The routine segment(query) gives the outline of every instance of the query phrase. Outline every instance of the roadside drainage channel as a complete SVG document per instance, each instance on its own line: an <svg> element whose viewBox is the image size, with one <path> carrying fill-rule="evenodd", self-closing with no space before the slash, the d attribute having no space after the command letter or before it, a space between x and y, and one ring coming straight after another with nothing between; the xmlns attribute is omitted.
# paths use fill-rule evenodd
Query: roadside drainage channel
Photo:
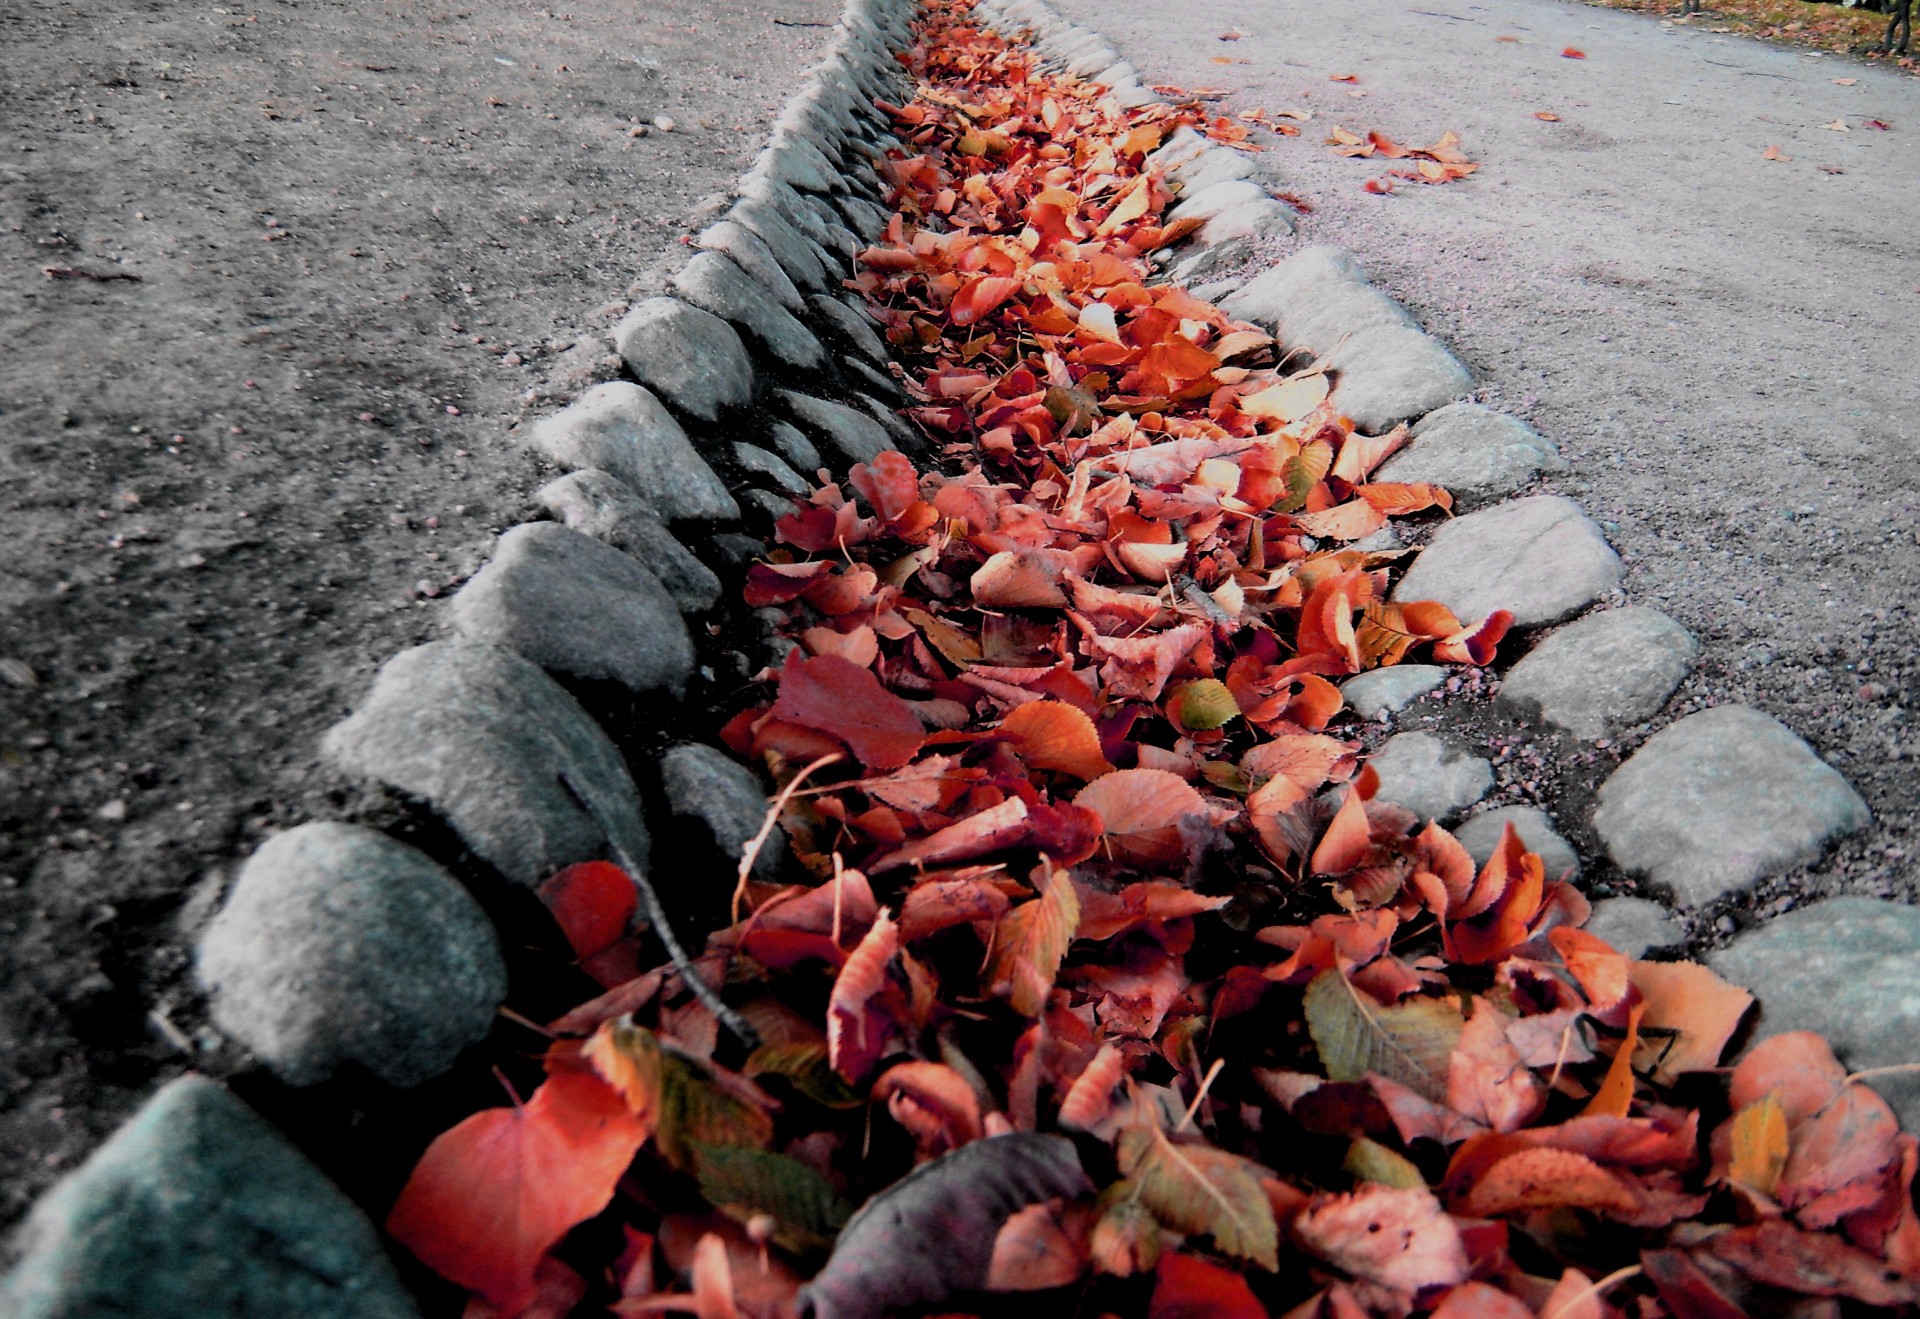
<svg viewBox="0 0 1920 1319"><path fill-rule="evenodd" d="M706 742L719 704L781 652L771 622L739 606L738 582L809 477L922 443L900 419L888 348L843 280L887 221L875 163L901 144L872 101L907 99L895 53L910 40L911 0L849 0L838 42L777 119L769 145L669 284L636 304L614 334L633 379L605 383L529 430L527 441L570 472L539 492L555 521L516 526L447 609L450 636L389 660L355 713L324 738L328 761L367 793L366 823L314 822L273 838L249 859L200 944L200 973L217 1026L262 1063L276 1126L218 1082L191 1075L168 1085L33 1211L17 1243L21 1262L0 1285L0 1310L28 1317L90 1313L408 1316L418 1311L366 1214L284 1135L346 1076L430 1090L496 1022L541 881L567 865L622 852L656 874L723 872L766 812L765 784ZM1722 706L1673 721L1603 778L1604 750L1659 714L1686 675L1697 644L1664 614L1624 602L1621 566L1599 528L1569 499L1521 494L1536 477L1566 468L1553 447L1521 422L1469 401L1472 376L1336 247L1310 246L1248 277L1258 243L1293 233L1292 211L1269 195L1248 158L1183 127L1152 156L1202 227L1165 262L1167 275L1330 366L1340 409L1375 435L1411 422L1411 442L1379 471L1381 479L1442 483L1472 510L1439 528L1396 589L1396 599L1436 599L1464 618L1504 607L1538 644L1506 673L1492 711L1447 703L1441 732L1398 731L1374 755L1384 795L1444 823L1483 861L1508 820L1556 872L1581 859L1534 799L1486 807L1496 767L1462 743L1505 721L1537 720L1570 785L1557 800L1597 804L1570 832L1691 909L1817 854L1866 819L1865 803L1806 744L1760 711ZM1837 968L1794 943L1789 923L1842 924L1891 971L1920 941L1908 907L1837 898L1751 934L1781 944L1804 984L1779 997L1780 958L1737 941L1714 965L1774 997L1763 1029L1822 1028L1857 1068L1881 1064L1842 1021L1795 1018L1796 1004L1830 1010ZM1123 107L1159 99L1099 36L1032 0L983 0L975 12L1007 38L1027 37L1055 67L1107 85ZM1464 680L1412 664L1349 678L1342 692L1356 715L1389 727ZM1631 956L1687 939L1674 912L1640 897L1600 901L1591 928ZM662 893L667 915L701 915L706 894ZM1911 1124L1915 1095L1889 1090Z"/></svg>

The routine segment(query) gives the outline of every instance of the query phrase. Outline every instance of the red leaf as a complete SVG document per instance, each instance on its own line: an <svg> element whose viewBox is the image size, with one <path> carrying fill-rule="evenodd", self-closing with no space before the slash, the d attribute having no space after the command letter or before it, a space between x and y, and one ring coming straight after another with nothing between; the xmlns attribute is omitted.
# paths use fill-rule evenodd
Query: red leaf
<svg viewBox="0 0 1920 1319"><path fill-rule="evenodd" d="M606 988L625 983L640 974L636 951L622 947L637 906L637 890L632 880L618 867L602 860L565 867L540 886L539 896L559 923L583 968Z"/></svg>
<svg viewBox="0 0 1920 1319"><path fill-rule="evenodd" d="M1586 59L1585 52L1573 47L1566 47L1560 53L1562 57L1572 59Z"/></svg>
<svg viewBox="0 0 1920 1319"><path fill-rule="evenodd" d="M1093 780L1113 770L1101 750L1098 732L1085 712L1058 701L1034 701L1011 710L1002 724L1001 732L1011 737L1025 762L1034 769L1064 772L1085 780Z"/></svg>
<svg viewBox="0 0 1920 1319"><path fill-rule="evenodd" d="M907 703L884 688L872 672L834 654L802 659L796 651L781 672L775 716L842 739L868 768L891 769L905 765L926 740L921 722Z"/></svg>
<svg viewBox="0 0 1920 1319"><path fill-rule="evenodd" d="M1004 276L981 276L972 280L956 293L949 307L952 323L957 326L970 325L988 314L1020 290L1022 284L1020 280Z"/></svg>
<svg viewBox="0 0 1920 1319"><path fill-rule="evenodd" d="M898 949L898 933L889 914L883 909L836 977L829 1000L827 1030L830 1063L846 1080L857 1081L868 1073L881 1056L892 1033L893 1021L881 1001L890 983L889 967Z"/></svg>
<svg viewBox="0 0 1920 1319"><path fill-rule="evenodd" d="M386 1230L437 1273L476 1292L502 1313L517 1314L536 1299L535 1271L543 1254L574 1226L600 1212L611 1200L618 1180L650 1133L650 1126L633 1116L618 1093L592 1073L566 1070L554 1072L524 1106L492 1109L473 1115L437 1138L422 1156L387 1219Z"/></svg>
<svg viewBox="0 0 1920 1319"><path fill-rule="evenodd" d="M1191 1255L1168 1252L1161 1257L1147 1319L1267 1319L1267 1313L1242 1275L1237 1271L1226 1269Z"/></svg>
<svg viewBox="0 0 1920 1319"><path fill-rule="evenodd" d="M1095 811L1103 821L1105 842L1117 858L1145 864L1160 864L1184 858L1187 848L1179 833L1179 822L1187 816L1208 816L1210 806L1191 785L1169 771L1150 769L1120 770L1096 779L1079 793L1073 804Z"/></svg>

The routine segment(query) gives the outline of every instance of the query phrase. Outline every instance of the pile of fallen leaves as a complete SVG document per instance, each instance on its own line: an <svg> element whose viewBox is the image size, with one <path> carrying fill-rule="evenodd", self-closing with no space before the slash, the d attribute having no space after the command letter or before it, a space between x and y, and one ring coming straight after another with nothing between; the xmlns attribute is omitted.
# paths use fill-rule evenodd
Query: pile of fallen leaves
<svg viewBox="0 0 1920 1319"><path fill-rule="evenodd" d="M1368 480L1404 437L1355 434L1312 365L1289 373L1270 338L1150 275L1149 257L1189 227L1164 221L1168 185L1142 162L1189 114L1162 106L1124 113L1099 88L1047 75L952 4L936 8L913 55L923 94L892 113L908 148L886 167L898 213L857 279L913 376L917 418L951 460L937 473L890 452L798 505L745 588L751 605L785 607L795 650L721 736L783 784L774 809L807 883L766 885L741 858L733 919L691 963L641 971L629 877L604 862L569 868L542 891L601 995L551 1023L539 1088L436 1139L392 1211L388 1230L431 1267L474 1292L470 1317L688 1311L710 1319L984 1312L1019 1292L1090 1315L1522 1317L1840 1315L1843 1303L1900 1306L1920 1296L1914 1141L1813 1035L1784 1035L1717 1069L1751 999L1697 964L1635 962L1581 929L1589 905L1508 833L1482 866L1447 832L1375 797L1330 679L1425 651L1446 662L1485 663L1508 623L1387 597L1392 553L1348 547L1399 515L1449 505L1443 490Z"/></svg>

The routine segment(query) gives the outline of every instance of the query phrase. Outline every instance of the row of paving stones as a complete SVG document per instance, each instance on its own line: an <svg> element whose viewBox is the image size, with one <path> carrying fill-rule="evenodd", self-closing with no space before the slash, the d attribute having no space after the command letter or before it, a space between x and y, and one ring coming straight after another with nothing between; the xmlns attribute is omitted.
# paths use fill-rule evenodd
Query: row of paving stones
<svg viewBox="0 0 1920 1319"><path fill-rule="evenodd" d="M1698 642L1669 616L1624 600L1622 566L1600 528L1572 500L1527 489L1568 469L1556 448L1522 421L1471 401L1472 374L1400 305L1370 283L1350 254L1334 246L1306 246L1271 266L1259 261L1260 240L1291 235L1293 216L1261 185L1251 159L1183 127L1151 159L1179 188L1176 215L1201 215L1207 224L1165 260L1168 274L1236 317L1269 328L1291 356L1316 362L1335 378L1333 398L1360 431L1380 435L1407 424L1409 442L1377 470L1376 479L1444 484L1462 515L1439 527L1395 588L1396 599L1438 599L1464 619L1508 609L1525 652L1498 684L1497 711L1555 729L1580 744L1607 746L1659 716L1697 658ZM1614 864L1672 900L1617 896L1597 902L1590 928L1633 955L1678 950L1689 940L1683 914L1786 868L1816 859L1832 840L1868 824L1867 806L1845 779L1784 725L1753 708L1723 705L1668 722L1595 788L1589 823ZM1745 933L1710 959L1715 968L1763 997L1755 1039L1786 1029L1821 1030L1855 1068L1892 1067L1909 1059L1920 1017L1920 911L1898 904L1849 897L1816 904ZM1578 877L1581 859L1542 809L1511 805L1473 811L1496 783L1492 763L1454 737L1409 730L1390 737L1372 759L1384 795L1453 827L1475 858L1484 862L1510 821L1552 874ZM1031 33L1040 49L1073 72L1137 89L1138 72L1094 32L1065 22L1040 0L982 0L981 8L1005 33ZM1350 678L1342 692L1357 715L1385 721L1448 680L1444 668L1407 664ZM1920 1126L1920 1078L1897 1072L1875 1078L1910 1126Z"/></svg>
<svg viewBox="0 0 1920 1319"><path fill-rule="evenodd" d="M458 841L438 857L356 822L314 822L275 836L248 858L199 944L196 970L216 1025L286 1086L308 1087L346 1072L407 1088L442 1074L491 1027L509 986L500 932L455 871L532 888L568 864L622 854L646 869L653 844L634 769L590 709L678 699L701 666L703 633L730 634L716 605L810 475L846 469L918 439L892 409L901 397L876 325L844 289L856 253L885 226L877 162L900 145L874 101L901 101L913 0L849 0L836 43L777 119L767 147L669 285L635 305L614 333L632 379L604 383L527 431L526 442L568 472L537 494L553 520L514 527L444 612L448 636L392 657L351 716L325 734L323 755L344 777L432 811ZM409 1316L417 1313L368 1218L281 1133L218 1082L191 1075L164 1087L77 1171L40 1200L13 1245L19 1260L0 1284L0 1312L10 1316ZM768 809L764 784L718 749L687 742L638 767L677 837L692 828L715 854L738 855ZM772 653L724 652L745 678ZM770 877L782 858L777 838L758 858Z"/></svg>

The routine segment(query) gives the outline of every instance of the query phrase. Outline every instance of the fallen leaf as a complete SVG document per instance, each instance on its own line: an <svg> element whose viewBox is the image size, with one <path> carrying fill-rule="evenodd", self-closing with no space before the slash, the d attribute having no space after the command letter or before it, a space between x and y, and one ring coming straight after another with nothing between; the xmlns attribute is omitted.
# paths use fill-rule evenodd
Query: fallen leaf
<svg viewBox="0 0 1920 1319"><path fill-rule="evenodd" d="M1781 162L1790 162L1793 158L1782 153L1777 145L1769 145L1763 153L1762 159Z"/></svg>
<svg viewBox="0 0 1920 1319"><path fill-rule="evenodd" d="M1830 80L1835 84L1843 86L1851 86L1856 84L1860 80L1850 77L1843 77Z"/></svg>
<svg viewBox="0 0 1920 1319"><path fill-rule="evenodd" d="M1092 780L1074 799L1074 804L1097 813L1103 824L1103 844L1117 859L1145 865L1161 864L1184 857L1188 847L1178 827L1184 818L1208 819L1213 810L1195 788L1171 772L1157 769L1119 770Z"/></svg>
<svg viewBox="0 0 1920 1319"><path fill-rule="evenodd" d="M1318 1196L1290 1227L1303 1247L1354 1278L1384 1289L1404 1305L1425 1288L1457 1285L1468 1278L1469 1264L1459 1229L1429 1189L1370 1185L1346 1195Z"/></svg>
<svg viewBox="0 0 1920 1319"><path fill-rule="evenodd" d="M1555 113L1547 111L1539 111L1534 113L1534 117L1538 120L1546 122L1560 122L1560 116Z"/></svg>
<svg viewBox="0 0 1920 1319"><path fill-rule="evenodd" d="M1563 58L1582 60L1586 58L1585 52L1570 46L1563 49L1560 53Z"/></svg>
<svg viewBox="0 0 1920 1319"><path fill-rule="evenodd" d="M1278 1230L1271 1205L1260 1182L1257 1165L1209 1145L1176 1143L1157 1127L1132 1127L1122 1133L1117 1149L1120 1170L1139 1190L1140 1199L1166 1226L1181 1232L1210 1235L1218 1251L1272 1270L1277 1267Z"/></svg>
<svg viewBox="0 0 1920 1319"><path fill-rule="evenodd" d="M1837 119L1819 126L1822 128L1830 131L1845 132L1850 132L1851 130L1844 119Z"/></svg>
<svg viewBox="0 0 1920 1319"><path fill-rule="evenodd" d="M1067 1286L1080 1278L1089 1264L1084 1213L1064 1213L1062 1200L1050 1200L1016 1211L1001 1227L995 1239L986 1286L989 1291L1038 1291Z"/></svg>
<svg viewBox="0 0 1920 1319"><path fill-rule="evenodd" d="M925 730L910 705L883 687L873 672L834 654L803 658L796 652L781 671L778 697L772 711L776 717L838 737L871 769L895 769L907 763L925 742Z"/></svg>
<svg viewBox="0 0 1920 1319"><path fill-rule="evenodd" d="M1715 1067L1726 1044L1754 999L1750 993L1721 979L1706 967L1692 962L1656 963L1635 960L1629 967L1629 978L1647 1006L1635 1066L1662 1084L1669 1084L1681 1074ZM1649 1032L1669 1033L1665 1038L1649 1036Z"/></svg>
<svg viewBox="0 0 1920 1319"><path fill-rule="evenodd" d="M1159 1258L1155 1286L1148 1306L1148 1319L1268 1319L1268 1312L1239 1273L1188 1254L1169 1252Z"/></svg>
<svg viewBox="0 0 1920 1319"><path fill-rule="evenodd" d="M1321 972L1307 987L1304 1008L1309 1030L1327 1076L1334 1081L1360 1081L1372 1072L1385 1076L1436 1102L1445 1099L1453 1053L1465 1024L1458 1005L1450 999L1418 998L1391 1006L1379 1004L1353 985L1337 968Z"/></svg>

